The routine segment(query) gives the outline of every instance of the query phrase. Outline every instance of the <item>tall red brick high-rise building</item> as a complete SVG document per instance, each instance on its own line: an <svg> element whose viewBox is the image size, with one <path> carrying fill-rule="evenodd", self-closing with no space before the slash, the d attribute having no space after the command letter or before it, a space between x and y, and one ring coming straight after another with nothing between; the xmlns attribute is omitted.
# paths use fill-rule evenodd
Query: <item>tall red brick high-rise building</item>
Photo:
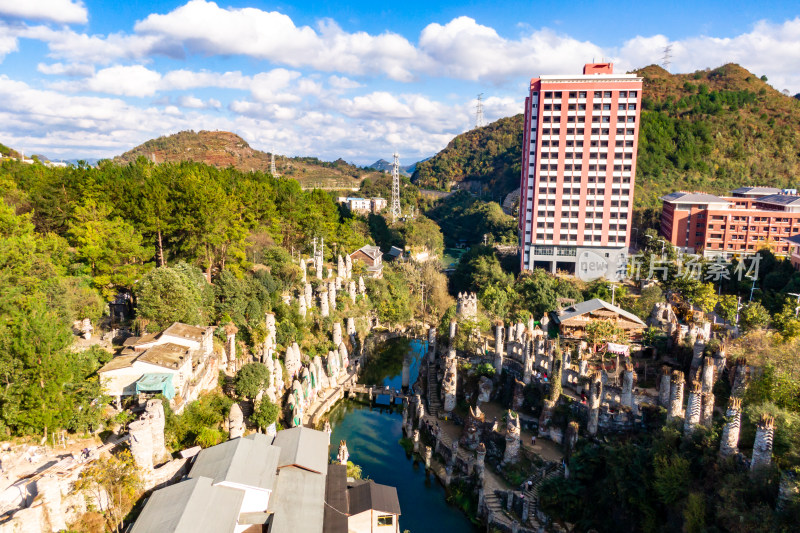
<svg viewBox="0 0 800 533"><path fill-rule="evenodd" d="M522 271L540 267L554 272L558 269L574 273L578 259L584 251L593 251L611 264L625 265L629 245L643 80L634 74L614 74L611 63L585 64L582 75L546 75L531 80L529 94L526 98L519 213L520 260Z"/></svg>

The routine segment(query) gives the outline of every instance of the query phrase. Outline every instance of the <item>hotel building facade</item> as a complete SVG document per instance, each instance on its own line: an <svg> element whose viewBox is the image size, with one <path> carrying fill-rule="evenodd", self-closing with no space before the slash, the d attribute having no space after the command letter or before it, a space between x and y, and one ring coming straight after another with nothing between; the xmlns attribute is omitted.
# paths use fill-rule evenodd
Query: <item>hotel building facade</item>
<svg viewBox="0 0 800 533"><path fill-rule="evenodd" d="M584 65L583 75L546 75L531 80L529 94L526 98L518 228L520 243L521 271L544 268L554 273L559 270L575 273L576 263L584 251L593 252L612 264L624 269L629 245L642 93L642 79L634 74L614 74L611 63L593 63Z"/></svg>

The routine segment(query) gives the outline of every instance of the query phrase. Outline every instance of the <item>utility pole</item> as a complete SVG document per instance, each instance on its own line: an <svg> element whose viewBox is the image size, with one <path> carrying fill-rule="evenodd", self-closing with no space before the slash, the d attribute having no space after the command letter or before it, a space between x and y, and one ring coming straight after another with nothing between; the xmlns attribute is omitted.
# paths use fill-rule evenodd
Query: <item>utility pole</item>
<svg viewBox="0 0 800 533"><path fill-rule="evenodd" d="M484 126L485 124L484 119L483 102L482 98L484 93L480 93L477 97L476 114L476 123L475 127L476 129Z"/></svg>
<svg viewBox="0 0 800 533"><path fill-rule="evenodd" d="M391 207L392 223L396 222L401 216L400 197L399 174L399 156L396 152L393 154L392 175L392 202Z"/></svg>
<svg viewBox="0 0 800 533"><path fill-rule="evenodd" d="M756 279L754 276L752 279L753 281L750 292L750 295L749 302L752 302L753 298L753 294L756 289L757 289L755 286Z"/></svg>
<svg viewBox="0 0 800 533"><path fill-rule="evenodd" d="M611 304L614 305L615 305L615 295L616 285L612 284L611 283L610 287L612 291L612 300Z"/></svg>

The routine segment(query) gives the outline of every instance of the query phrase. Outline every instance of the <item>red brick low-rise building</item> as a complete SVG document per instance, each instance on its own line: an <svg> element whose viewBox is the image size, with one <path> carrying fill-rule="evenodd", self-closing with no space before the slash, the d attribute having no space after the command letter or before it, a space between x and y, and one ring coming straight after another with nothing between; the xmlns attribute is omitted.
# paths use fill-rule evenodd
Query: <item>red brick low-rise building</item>
<svg viewBox="0 0 800 533"><path fill-rule="evenodd" d="M727 258L755 253L760 249L768 247L778 256L788 256L791 244L785 239L800 232L800 199L795 190L785 190L763 187L744 187L733 191L731 197L723 197L704 193L674 192L661 198L663 205L660 234L668 241L685 252L702 254L706 257L721 255Z"/></svg>

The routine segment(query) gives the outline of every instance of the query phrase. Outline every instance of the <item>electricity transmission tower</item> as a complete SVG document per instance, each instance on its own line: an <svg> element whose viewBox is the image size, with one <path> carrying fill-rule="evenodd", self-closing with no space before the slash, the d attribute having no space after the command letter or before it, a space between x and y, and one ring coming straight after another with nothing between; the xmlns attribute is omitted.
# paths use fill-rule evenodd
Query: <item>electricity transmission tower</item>
<svg viewBox="0 0 800 533"><path fill-rule="evenodd" d="M393 156L392 173L392 201L391 208L392 222L395 222L401 216L400 197L399 172L399 155L395 152Z"/></svg>
<svg viewBox="0 0 800 533"><path fill-rule="evenodd" d="M484 119L483 102L482 98L484 93L480 93L477 97L476 114L476 123L475 127L479 128L485 125Z"/></svg>
<svg viewBox="0 0 800 533"><path fill-rule="evenodd" d="M662 67L669 72L671 63L672 55L672 49L673 45L671 43L664 46L664 52L662 58Z"/></svg>

